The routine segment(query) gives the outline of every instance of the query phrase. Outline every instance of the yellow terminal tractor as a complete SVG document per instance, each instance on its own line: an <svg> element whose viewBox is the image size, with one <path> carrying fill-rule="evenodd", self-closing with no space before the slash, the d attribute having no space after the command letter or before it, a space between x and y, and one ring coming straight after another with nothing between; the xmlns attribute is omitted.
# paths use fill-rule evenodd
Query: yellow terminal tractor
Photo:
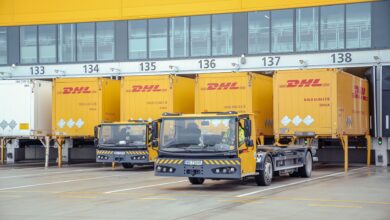
<svg viewBox="0 0 390 220"><path fill-rule="evenodd" d="M202 184L205 179L235 179L239 180L248 177L255 177L257 185L267 185L271 184L274 173L298 173L304 177L310 177L312 168L312 156L309 148L305 146L293 146L285 147L266 145L267 139L273 138L272 113L273 106L272 93L272 78L260 74L244 72L240 73L206 74L199 74L196 79L195 104L196 114L165 113L158 122L153 122L152 132L153 146L159 146L158 158L155 164L155 176L169 176L188 177L191 184Z"/></svg>
<svg viewBox="0 0 390 220"><path fill-rule="evenodd" d="M120 100L121 118L121 122L111 123L103 123L95 128L95 141L97 146L96 155L96 161L101 162L120 163L125 168L131 168L135 165L145 165L153 163L157 157L157 148L151 146L151 122L160 117L163 112L170 111L189 113L194 113L194 80L190 78L181 77L170 75L159 75L157 76L132 76L124 77L121 82L121 96Z"/></svg>

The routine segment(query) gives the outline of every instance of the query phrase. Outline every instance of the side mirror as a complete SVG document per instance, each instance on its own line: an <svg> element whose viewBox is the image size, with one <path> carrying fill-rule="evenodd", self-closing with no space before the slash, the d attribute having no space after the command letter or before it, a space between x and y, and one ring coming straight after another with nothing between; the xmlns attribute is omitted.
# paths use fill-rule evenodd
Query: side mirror
<svg viewBox="0 0 390 220"><path fill-rule="evenodd" d="M251 120L247 119L244 122L244 133L245 137L250 139L252 130Z"/></svg>
<svg viewBox="0 0 390 220"><path fill-rule="evenodd" d="M254 141L248 137L246 139L245 137L245 142L247 147L253 147L254 145Z"/></svg>
<svg viewBox="0 0 390 220"><path fill-rule="evenodd" d="M99 125L97 126L95 126L94 129L94 145L97 146L98 144L98 138L99 130L101 126Z"/></svg>
<svg viewBox="0 0 390 220"><path fill-rule="evenodd" d="M152 131L151 129L152 136L152 140L158 139L158 123L155 121L153 121L152 124Z"/></svg>
<svg viewBox="0 0 390 220"><path fill-rule="evenodd" d="M157 148L158 146L158 141L159 140L156 139L152 140L152 146L153 148Z"/></svg>
<svg viewBox="0 0 390 220"><path fill-rule="evenodd" d="M151 143L153 148L157 148L158 146L158 125L159 125L157 121L153 121L152 124L151 134L152 136L152 143Z"/></svg>

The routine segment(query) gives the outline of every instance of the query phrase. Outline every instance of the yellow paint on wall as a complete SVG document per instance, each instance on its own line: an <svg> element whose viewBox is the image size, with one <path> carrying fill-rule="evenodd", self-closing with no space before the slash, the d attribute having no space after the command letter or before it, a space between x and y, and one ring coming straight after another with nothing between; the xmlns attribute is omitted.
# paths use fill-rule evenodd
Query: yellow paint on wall
<svg viewBox="0 0 390 220"><path fill-rule="evenodd" d="M287 1L283 0L188 0L145 0L141 1L127 0L112 0L108 1L102 0L69 0L65 1L59 0L0 0L0 26L32 25L33 24L51 24L98 21L124 20L133 19L154 18L183 16L209 14L240 12L249 11L294 8L324 5L329 5L349 3L374 1L372 0L313 0L309 1L303 0L291 0Z"/></svg>

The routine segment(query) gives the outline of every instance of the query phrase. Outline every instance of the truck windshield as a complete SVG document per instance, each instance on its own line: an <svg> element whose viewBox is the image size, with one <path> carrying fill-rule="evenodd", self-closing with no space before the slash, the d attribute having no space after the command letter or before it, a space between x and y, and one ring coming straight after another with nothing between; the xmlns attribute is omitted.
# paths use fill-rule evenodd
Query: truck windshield
<svg viewBox="0 0 390 220"><path fill-rule="evenodd" d="M100 135L99 144L102 145L120 147L146 147L146 130L147 126L144 124L137 125L129 124L123 125L102 125L100 131Z"/></svg>
<svg viewBox="0 0 390 220"><path fill-rule="evenodd" d="M202 151L210 152L231 151L236 149L236 118L231 117L227 118L196 118L164 119L161 125L161 143L160 148L164 151L172 151L170 152L178 151L182 152L185 151L204 152Z"/></svg>

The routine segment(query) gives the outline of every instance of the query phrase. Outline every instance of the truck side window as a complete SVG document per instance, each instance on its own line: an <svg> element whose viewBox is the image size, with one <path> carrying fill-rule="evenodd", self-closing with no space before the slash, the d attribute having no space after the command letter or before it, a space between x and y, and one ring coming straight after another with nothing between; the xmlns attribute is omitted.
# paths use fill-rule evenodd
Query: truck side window
<svg viewBox="0 0 390 220"><path fill-rule="evenodd" d="M244 120L240 120L238 124L238 147L242 146L244 144L245 140L244 122Z"/></svg>

